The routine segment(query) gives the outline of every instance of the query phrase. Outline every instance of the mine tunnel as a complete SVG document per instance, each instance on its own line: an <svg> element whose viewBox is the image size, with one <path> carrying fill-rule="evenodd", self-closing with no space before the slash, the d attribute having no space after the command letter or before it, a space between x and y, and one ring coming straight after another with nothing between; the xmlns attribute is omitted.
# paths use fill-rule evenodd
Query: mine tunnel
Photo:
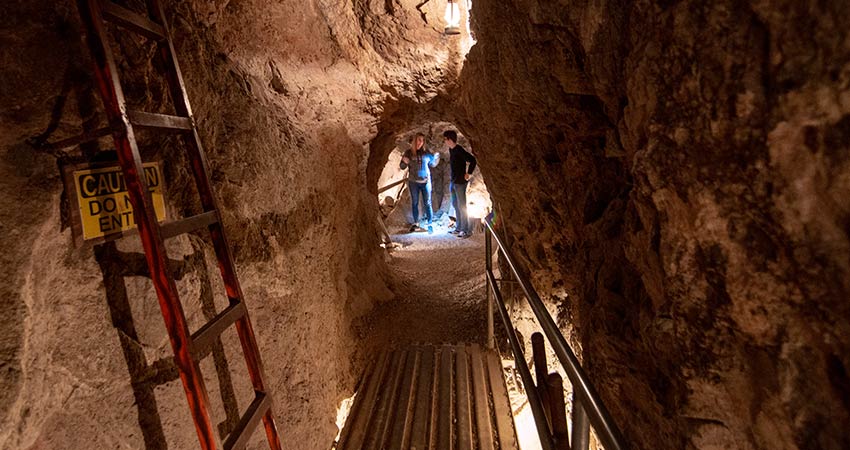
<svg viewBox="0 0 850 450"><path fill-rule="evenodd" d="M8 0L0 13L0 281L0 449L593 449L850 449L850 42L846 2L747 1L289 0ZM433 216L424 217L425 183L429 188ZM408 153L421 134L424 150ZM457 198L464 191L466 223ZM421 165L401 164L411 154Z"/></svg>

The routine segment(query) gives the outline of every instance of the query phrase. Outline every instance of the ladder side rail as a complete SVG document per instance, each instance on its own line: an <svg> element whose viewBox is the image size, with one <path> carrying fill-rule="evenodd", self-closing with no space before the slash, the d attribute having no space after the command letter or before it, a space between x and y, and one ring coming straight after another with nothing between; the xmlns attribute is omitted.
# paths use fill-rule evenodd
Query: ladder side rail
<svg viewBox="0 0 850 450"><path fill-rule="evenodd" d="M190 163L204 212L214 212L217 220L209 228L219 262L228 298L232 301L240 301L244 300L233 263L233 259L221 225L221 215L216 198L209 181L209 166L195 124L184 82L179 66L169 27L160 3L156 0L148 0L147 4L152 20L162 25L165 30L166 39L159 43L160 57L165 66L165 70L172 99L178 116L188 117L192 124L191 136L185 139Z"/></svg>
<svg viewBox="0 0 850 450"><path fill-rule="evenodd" d="M118 78L116 65L110 49L98 0L77 0L81 19L86 30L86 36L95 64L95 76L110 124L114 124L119 131L113 131L113 137L131 203L148 265L175 357L201 446L205 450L214 450L216 446L215 432L209 417L209 403L204 383L197 364L190 353L190 335L175 284L168 271L167 257L152 201L144 176L141 158L136 144L132 126L128 118L122 89Z"/></svg>
<svg viewBox="0 0 850 450"><path fill-rule="evenodd" d="M204 212L214 211L217 221L209 226L209 230L222 275L228 297L231 303L238 302L246 303L237 276L230 247L224 233L222 220L215 195L210 184L208 163L197 130L173 43L168 23L161 4L158 0L147 0L148 12L152 20L161 24L165 31L166 39L159 43L160 56L165 65L167 78L177 115L188 117L193 125L190 138L185 139L194 176ZM263 366L256 338L249 316L246 312L236 323L237 333L239 337L252 385L256 392L267 393ZM264 415L263 420L269 444L272 449L280 449L281 445L278 431L271 406Z"/></svg>

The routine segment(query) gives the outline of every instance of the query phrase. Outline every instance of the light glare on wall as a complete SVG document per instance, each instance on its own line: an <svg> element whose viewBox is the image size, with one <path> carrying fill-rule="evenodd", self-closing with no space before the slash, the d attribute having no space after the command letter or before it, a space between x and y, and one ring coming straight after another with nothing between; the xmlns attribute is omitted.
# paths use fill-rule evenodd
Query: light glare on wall
<svg viewBox="0 0 850 450"><path fill-rule="evenodd" d="M454 0L448 0L445 13L446 26L444 32L447 35L456 35L460 34L460 12L458 3Z"/></svg>

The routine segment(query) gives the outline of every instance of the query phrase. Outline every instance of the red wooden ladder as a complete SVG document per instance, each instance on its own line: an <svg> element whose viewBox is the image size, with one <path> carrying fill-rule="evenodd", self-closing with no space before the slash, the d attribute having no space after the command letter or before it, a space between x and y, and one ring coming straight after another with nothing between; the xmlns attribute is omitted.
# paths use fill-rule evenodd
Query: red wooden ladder
<svg viewBox="0 0 850 450"><path fill-rule="evenodd" d="M147 17L105 0L78 0L79 10L95 65L95 77L104 105L151 275L202 449L217 449L216 438L209 414L209 400L198 362L224 330L235 324L256 396L235 428L225 439L224 450L243 448L262 417L271 450L279 450L281 446L271 407L271 398L266 389L259 352L221 220L221 216L209 179L207 165L162 7L157 0L147 0ZM148 189L134 132L136 128L182 133L204 213L161 225L157 221L151 196ZM164 239L204 228L209 230L230 304L213 319L194 333L190 333L174 281L168 270ZM154 41L157 45L175 107L176 116L128 110L107 36L106 21Z"/></svg>

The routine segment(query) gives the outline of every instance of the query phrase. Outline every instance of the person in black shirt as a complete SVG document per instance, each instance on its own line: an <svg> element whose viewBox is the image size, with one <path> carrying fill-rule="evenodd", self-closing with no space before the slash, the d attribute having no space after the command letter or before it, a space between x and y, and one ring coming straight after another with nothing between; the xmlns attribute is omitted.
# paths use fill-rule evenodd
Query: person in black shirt
<svg viewBox="0 0 850 450"><path fill-rule="evenodd" d="M457 132L453 130L448 130L443 133L445 141L450 153L451 183L452 203L456 213L456 224L455 229L451 232L461 238L466 238L471 236L471 228L467 213L466 191L468 182L477 164L476 158L461 146L457 144Z"/></svg>

